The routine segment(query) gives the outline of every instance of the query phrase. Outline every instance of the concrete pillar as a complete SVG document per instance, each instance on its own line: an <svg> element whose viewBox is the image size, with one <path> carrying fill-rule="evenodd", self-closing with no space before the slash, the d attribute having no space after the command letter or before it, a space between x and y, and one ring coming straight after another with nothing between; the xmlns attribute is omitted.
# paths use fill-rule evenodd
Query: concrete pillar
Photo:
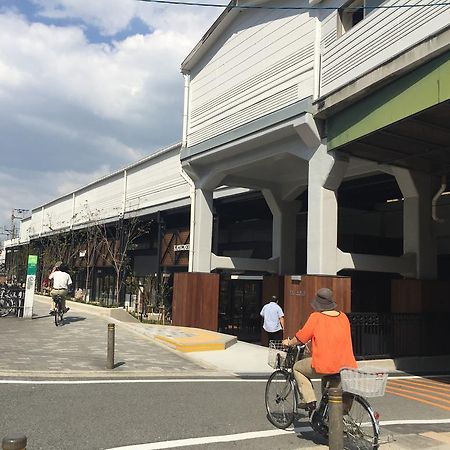
<svg viewBox="0 0 450 450"><path fill-rule="evenodd" d="M295 274L296 240L296 216L301 204L297 201L284 201L278 196L271 191L265 189L262 192L273 216L272 245L272 258L279 258L279 274Z"/></svg>
<svg viewBox="0 0 450 450"><path fill-rule="evenodd" d="M434 192L433 188L435 179L426 174L415 172L402 168L393 168L393 172L404 198L403 207L403 248L404 254L416 254L416 277L420 279L436 279L437 275L437 247L432 216L432 199Z"/></svg>
<svg viewBox="0 0 450 450"><path fill-rule="evenodd" d="M211 191L196 188L194 194L191 206L191 235L192 261L192 272L205 272L209 273L211 270L211 251L213 227L213 192Z"/></svg>
<svg viewBox="0 0 450 450"><path fill-rule="evenodd" d="M337 239L338 209L336 192L344 176L348 161L338 159L333 153L328 153L325 145L320 143L309 161L308 178L308 217L307 240L307 274L336 275L338 270L337 261Z"/></svg>

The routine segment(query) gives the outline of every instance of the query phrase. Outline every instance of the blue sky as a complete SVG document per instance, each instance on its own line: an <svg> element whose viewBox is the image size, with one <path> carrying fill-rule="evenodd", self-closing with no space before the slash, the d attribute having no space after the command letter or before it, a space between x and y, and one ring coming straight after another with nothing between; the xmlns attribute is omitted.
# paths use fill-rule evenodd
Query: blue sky
<svg viewBox="0 0 450 450"><path fill-rule="evenodd" d="M31 209L171 144L181 140L183 83L179 65L222 11L216 8L159 5L131 0L0 0L0 187L0 227L8 224L12 208Z"/></svg>

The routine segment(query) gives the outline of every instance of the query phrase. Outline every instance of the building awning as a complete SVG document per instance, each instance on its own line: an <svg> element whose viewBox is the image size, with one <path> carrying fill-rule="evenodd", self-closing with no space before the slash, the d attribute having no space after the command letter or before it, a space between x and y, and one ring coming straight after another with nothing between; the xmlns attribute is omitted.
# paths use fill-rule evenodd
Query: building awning
<svg viewBox="0 0 450 450"><path fill-rule="evenodd" d="M327 122L328 150L337 150L366 159L433 172L437 172L442 165L450 167L450 52L446 53L387 85L344 110L329 118Z"/></svg>

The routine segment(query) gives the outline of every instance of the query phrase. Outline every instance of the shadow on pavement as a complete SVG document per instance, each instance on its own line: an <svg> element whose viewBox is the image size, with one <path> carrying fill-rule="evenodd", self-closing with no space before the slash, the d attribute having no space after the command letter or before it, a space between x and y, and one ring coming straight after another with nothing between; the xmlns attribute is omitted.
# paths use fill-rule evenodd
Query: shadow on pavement
<svg viewBox="0 0 450 450"><path fill-rule="evenodd" d="M85 317L71 316L69 317L64 317L64 324L68 324L83 321L87 319Z"/></svg>
<svg viewBox="0 0 450 450"><path fill-rule="evenodd" d="M42 319L47 318L51 319L54 317L49 314L45 315L39 316L38 315L34 315L32 316L32 320Z"/></svg>

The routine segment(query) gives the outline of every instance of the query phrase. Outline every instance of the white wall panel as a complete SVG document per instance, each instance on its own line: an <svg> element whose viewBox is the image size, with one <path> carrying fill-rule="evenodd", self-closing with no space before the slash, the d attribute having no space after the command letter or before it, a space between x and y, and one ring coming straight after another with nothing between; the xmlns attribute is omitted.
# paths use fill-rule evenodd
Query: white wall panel
<svg viewBox="0 0 450 450"><path fill-rule="evenodd" d="M21 243L29 242L30 234L31 217L29 217L29 218L22 220L20 224L20 229L19 238Z"/></svg>
<svg viewBox="0 0 450 450"><path fill-rule="evenodd" d="M321 95L325 95L348 83L415 45L429 36L448 26L450 22L450 5L415 8L380 9L372 12L362 21L334 42L330 39L325 47L322 60ZM390 0L383 5L395 5L411 4L406 0L396 1ZM429 4L436 3L431 0L423 0L421 4Z"/></svg>
<svg viewBox="0 0 450 450"><path fill-rule="evenodd" d="M313 72L316 19L311 17L309 13L292 10L246 10L241 12L231 25L215 43L191 73L188 130L188 147L252 121L313 94ZM294 2L286 2L279 6L294 5Z"/></svg>
<svg viewBox="0 0 450 450"><path fill-rule="evenodd" d="M39 235L41 230L42 218L42 208L38 208L33 210L32 209L32 214L29 225L29 231L30 237L35 237Z"/></svg>
<svg viewBox="0 0 450 450"><path fill-rule="evenodd" d="M91 220L101 220L117 216L122 212L124 183L123 182L123 171L111 177L106 178L95 183L81 190L76 192L75 199L75 207L74 224L79 224Z"/></svg>
<svg viewBox="0 0 450 450"><path fill-rule="evenodd" d="M190 193L189 185L181 175L180 158L179 160L180 146L175 146L170 149L164 150L123 170L105 177L74 192L33 210L29 222L30 236L35 237L55 231L68 229L72 225L79 226L94 220L114 219L124 212L128 213L151 207L170 208L170 202L177 201L188 198ZM123 211L124 201L126 207ZM126 196L123 195L126 188Z"/></svg>
<svg viewBox="0 0 450 450"><path fill-rule="evenodd" d="M42 225L42 233L47 233L53 231L67 228L71 226L72 218L72 194L67 196L63 197L52 203L45 206L45 207L41 213L43 218Z"/></svg>
<svg viewBox="0 0 450 450"><path fill-rule="evenodd" d="M189 197L189 186L180 173L179 149L161 155L129 171L127 177L126 211L128 212L139 209L155 206Z"/></svg>

